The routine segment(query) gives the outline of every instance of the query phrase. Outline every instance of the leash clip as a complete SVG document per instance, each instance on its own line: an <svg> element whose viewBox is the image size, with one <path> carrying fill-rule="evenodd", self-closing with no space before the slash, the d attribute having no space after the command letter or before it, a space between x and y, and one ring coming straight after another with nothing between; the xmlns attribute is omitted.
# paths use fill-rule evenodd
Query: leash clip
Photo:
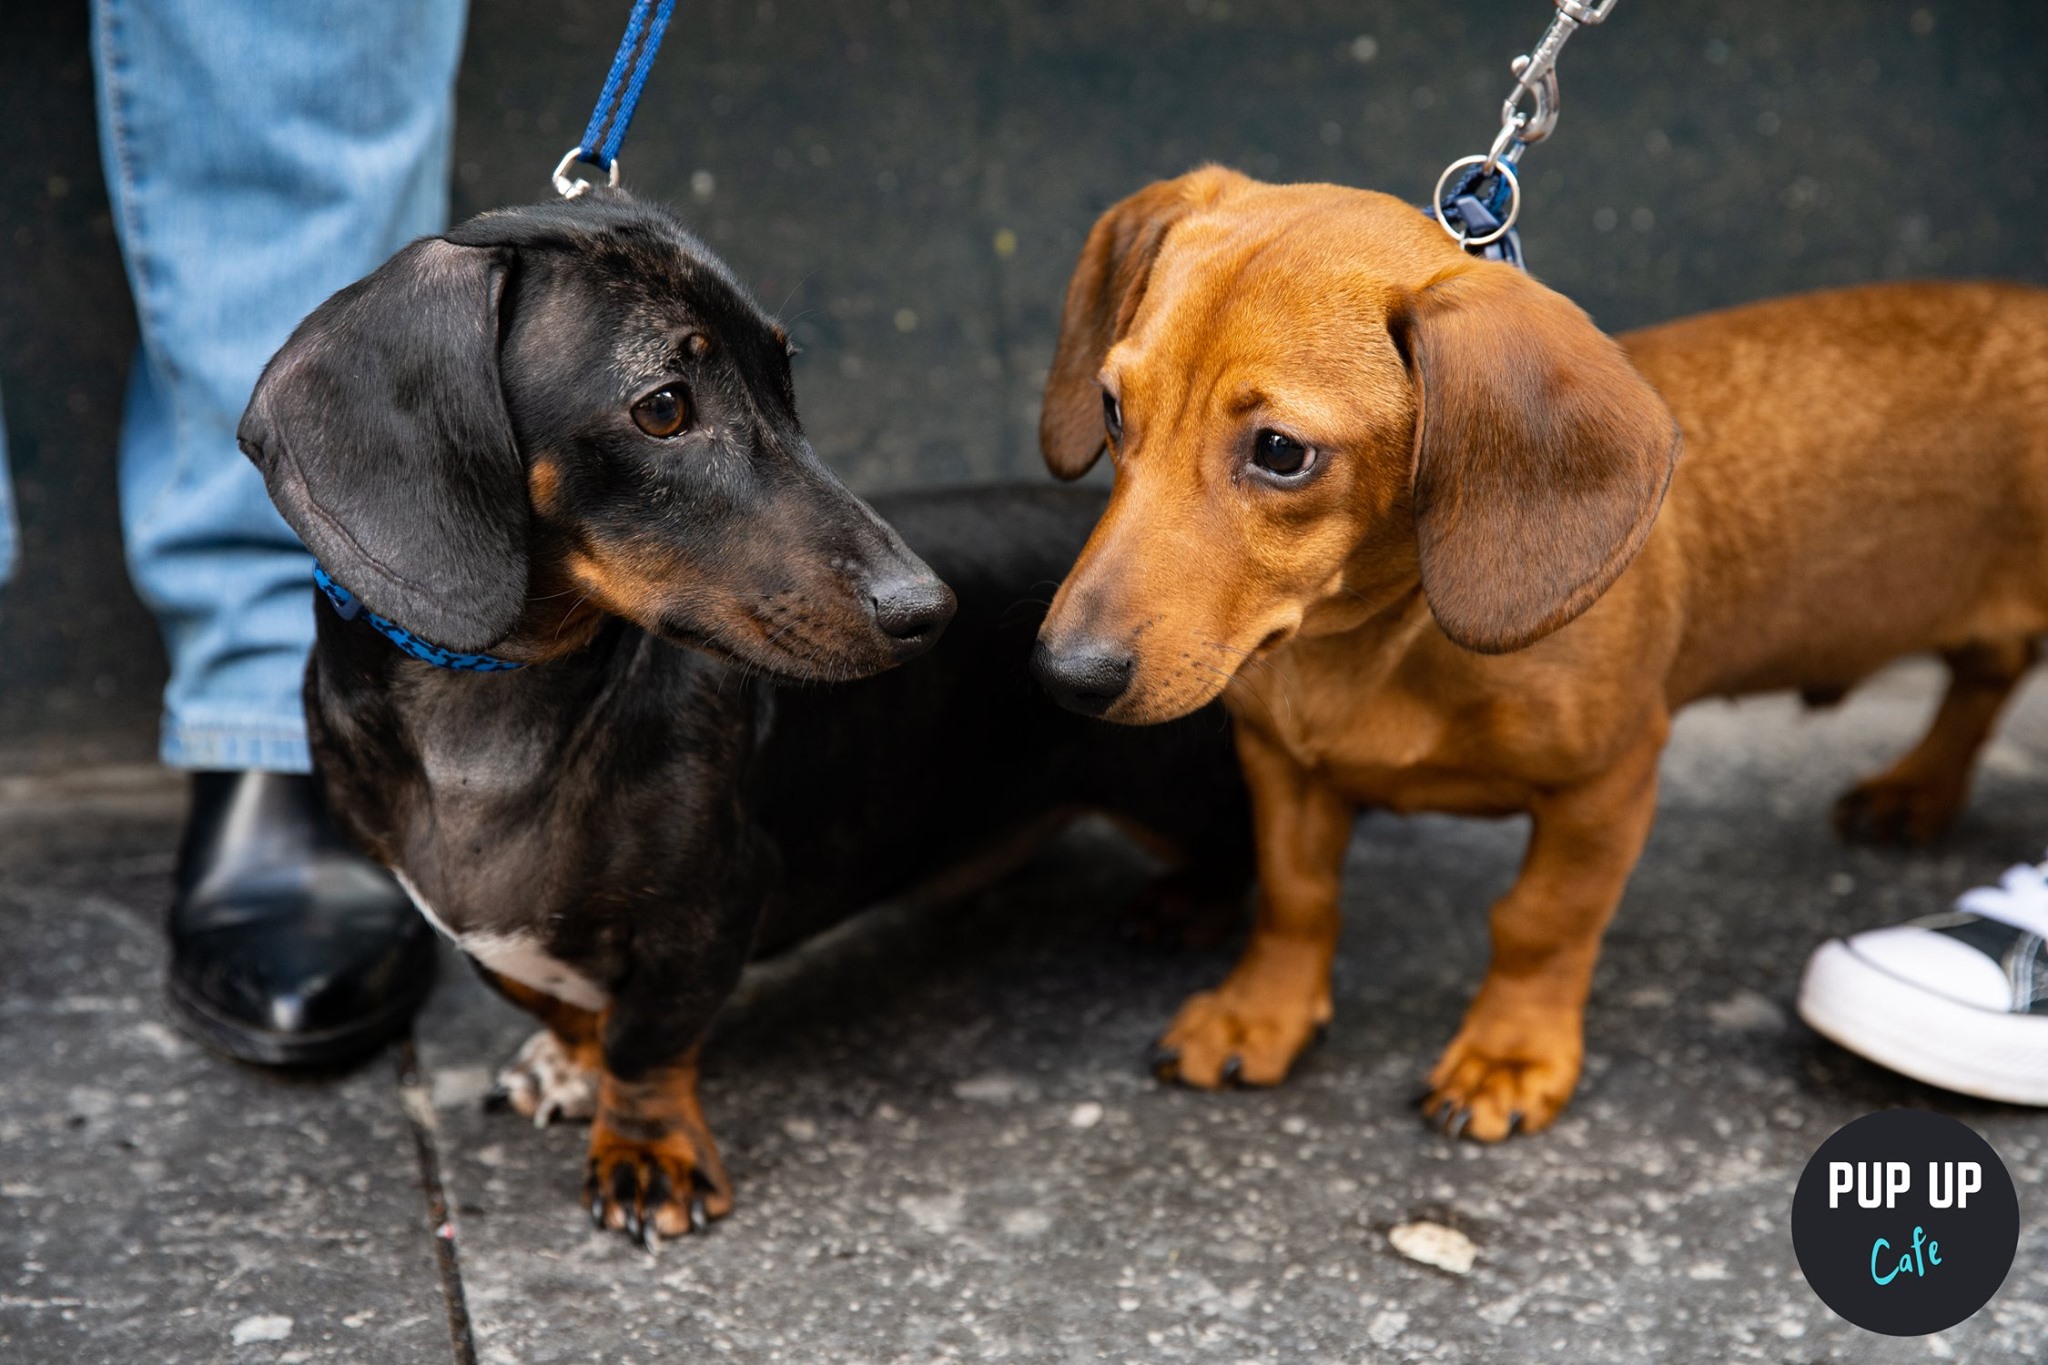
<svg viewBox="0 0 2048 1365"><path fill-rule="evenodd" d="M1556 12L1535 47L1510 63L1517 82L1502 106L1500 128L1486 153L1460 158L1449 165L1438 180L1430 213L1463 250L1479 251L1507 237L1520 213L1521 195L1516 165L1522 151L1552 134L1560 112L1561 102L1556 66L1567 40L1580 28L1598 25L1608 17L1618 0L1553 0ZM1488 179L1501 182L1481 200L1471 192ZM1462 210L1467 201L1483 213L1471 216ZM1525 113L1521 106L1526 98L1531 106ZM1499 202L1504 184L1506 204Z"/></svg>
<svg viewBox="0 0 2048 1365"><path fill-rule="evenodd" d="M568 174L569 168L590 155L583 146L579 145L571 148L558 164L552 175L552 182L557 191L566 199L574 200L593 187L588 180L578 177L572 180ZM608 170L608 186L615 189L621 184L620 160L616 156L611 160Z"/></svg>
<svg viewBox="0 0 2048 1365"><path fill-rule="evenodd" d="M575 199L593 188L587 180L568 178L569 167L580 159L609 173L609 185L616 190L620 183L618 155L677 0L642 0L633 0L632 12L591 119L579 143L559 163L553 175L553 185L565 199Z"/></svg>

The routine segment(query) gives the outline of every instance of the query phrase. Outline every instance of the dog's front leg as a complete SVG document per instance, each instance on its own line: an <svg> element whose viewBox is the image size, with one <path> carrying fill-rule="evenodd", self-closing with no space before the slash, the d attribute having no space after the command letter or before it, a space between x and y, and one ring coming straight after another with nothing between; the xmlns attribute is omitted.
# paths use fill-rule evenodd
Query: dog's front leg
<svg viewBox="0 0 2048 1365"><path fill-rule="evenodd" d="M607 1069L601 1078L587 1161L584 1201L595 1225L625 1231L650 1249L657 1239L703 1231L711 1219L725 1216L733 1206L731 1184L698 1102L696 1047L683 1056L626 1079Z"/></svg>
<svg viewBox="0 0 2048 1365"><path fill-rule="evenodd" d="M1431 1074L1424 1111L1448 1132L1490 1142L1548 1127L1568 1102L1582 1068L1584 1008L1602 935L1617 906L1650 829L1655 810L1657 761L1663 737L1660 729L1596 779L1542 798L1534 804L1531 838L1517 882L1491 911L1492 962L1459 1032Z"/></svg>
<svg viewBox="0 0 2048 1365"><path fill-rule="evenodd" d="M1235 726L1240 759L1251 792L1259 878L1258 906L1252 937L1240 961L1219 988L1188 999L1156 1047L1155 1070L1205 1089L1236 1082L1258 1085L1278 1084L1331 1016L1329 977L1338 937L1342 864L1354 821L1354 808L1334 789L1244 722Z"/></svg>
<svg viewBox="0 0 2048 1365"><path fill-rule="evenodd" d="M736 985L753 939L770 858L752 857L755 876L704 905L708 913L684 918L659 937L649 935L630 975L615 985L602 1036L603 1069L589 1147L584 1195L586 1207L597 1226L625 1231L651 1249L659 1239L700 1231L733 1207L732 1187L697 1098L698 1058L705 1033ZM759 855L767 846L757 838L748 845Z"/></svg>
<svg viewBox="0 0 2048 1365"><path fill-rule="evenodd" d="M726 1216L733 1204L731 1185L697 1098L698 1057L704 1033L737 979L747 941L740 937L692 959L680 969L669 961L644 961L615 995L604 1021L601 1073L587 1159L584 1201L595 1225L625 1231L650 1249L659 1239L702 1231L711 1219Z"/></svg>

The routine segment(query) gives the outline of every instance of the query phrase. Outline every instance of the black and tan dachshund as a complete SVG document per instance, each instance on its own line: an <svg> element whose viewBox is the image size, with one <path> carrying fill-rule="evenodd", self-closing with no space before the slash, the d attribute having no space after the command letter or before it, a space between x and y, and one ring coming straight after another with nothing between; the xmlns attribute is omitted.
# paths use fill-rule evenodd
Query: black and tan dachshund
<svg viewBox="0 0 2048 1365"><path fill-rule="evenodd" d="M698 1047L746 961L884 899L971 883L1081 811L1104 811L1168 849L1183 898L1237 900L1250 878L1249 815L1220 715L1139 731L1069 716L1040 695L1026 668L1044 604L1102 509L1093 493L1033 488L941 491L883 501L893 528L843 487L812 453L797 420L786 337L722 265L667 212L600 190L581 200L487 214L408 249L311 315L268 366L239 433L279 507L339 587L320 613L305 693L315 757L338 816L500 989L546 1023L501 1078L506 1100L526 1116L593 1118L585 1193L593 1219L647 1241L692 1231L731 1209L732 1193L695 1095Z"/></svg>

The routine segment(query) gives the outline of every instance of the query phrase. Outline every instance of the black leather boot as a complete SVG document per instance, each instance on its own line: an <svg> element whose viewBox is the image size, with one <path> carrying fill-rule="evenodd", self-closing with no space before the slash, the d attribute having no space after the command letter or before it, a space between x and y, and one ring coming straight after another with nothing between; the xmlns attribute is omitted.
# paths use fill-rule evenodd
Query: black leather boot
<svg viewBox="0 0 2048 1365"><path fill-rule="evenodd" d="M170 998L178 1022L199 1041L240 1060L271 1065L331 1066L358 1060L405 1029L431 984L434 958L432 931L391 876L352 847L334 826L314 777L260 772L195 772L192 805L179 858L168 928L171 945Z"/></svg>

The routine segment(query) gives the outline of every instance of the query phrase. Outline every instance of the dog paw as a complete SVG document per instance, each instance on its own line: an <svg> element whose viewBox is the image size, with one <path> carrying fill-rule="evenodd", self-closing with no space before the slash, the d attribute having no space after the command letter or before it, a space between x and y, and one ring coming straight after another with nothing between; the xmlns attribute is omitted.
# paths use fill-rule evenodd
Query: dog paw
<svg viewBox="0 0 2048 1365"><path fill-rule="evenodd" d="M1549 1126L1568 1104L1580 1071L1577 1056L1547 1058L1491 1052L1462 1039L1453 1043L1434 1070L1421 1106L1427 1122L1453 1138L1464 1137L1486 1142L1498 1142L1518 1133L1535 1133Z"/></svg>
<svg viewBox="0 0 2048 1365"><path fill-rule="evenodd" d="M1320 1036L1329 1016L1328 1004L1296 995L1277 997L1234 990L1228 982L1223 988L1191 997L1152 1049L1151 1068L1161 1080L1178 1080L1195 1088L1212 1089L1233 1085L1270 1086L1283 1082L1297 1058Z"/></svg>
<svg viewBox="0 0 2048 1365"><path fill-rule="evenodd" d="M649 1141L630 1141L601 1125L593 1134L586 1171L584 1203L595 1228L625 1232L646 1250L654 1250L661 1240L705 1231L712 1220L728 1215L733 1203L730 1188L714 1152L703 1153L686 1135L675 1131Z"/></svg>
<svg viewBox="0 0 2048 1365"><path fill-rule="evenodd" d="M1834 808L1834 825L1840 837L1849 842L1925 845L1934 841L1950 827L1965 801L1965 789L1953 784L1881 774L1858 783L1838 799Z"/></svg>
<svg viewBox="0 0 2048 1365"><path fill-rule="evenodd" d="M485 1097L488 1109L510 1109L542 1128L557 1120L589 1120L596 1113L600 1072L551 1031L544 1029L533 1034L498 1074L492 1091Z"/></svg>

